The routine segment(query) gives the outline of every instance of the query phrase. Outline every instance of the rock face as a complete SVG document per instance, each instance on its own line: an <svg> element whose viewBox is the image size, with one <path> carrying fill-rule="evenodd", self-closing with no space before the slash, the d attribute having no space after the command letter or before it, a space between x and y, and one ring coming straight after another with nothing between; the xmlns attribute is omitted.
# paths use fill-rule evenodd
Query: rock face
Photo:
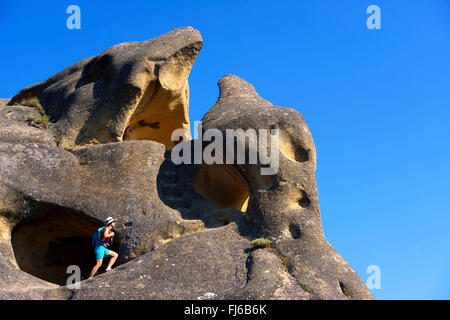
<svg viewBox="0 0 450 320"><path fill-rule="evenodd" d="M252 85L234 75L227 75L219 81L220 95L216 103L204 117L200 134L205 134L211 129L224 134L230 129L277 130L279 149L277 170L271 174L261 174L269 166L261 161L240 164L174 163L172 155L177 148L193 149L197 141L190 140L188 109L188 75L202 44L200 33L192 28L181 28L151 40L117 45L95 57L86 59L37 84L24 89L9 101L0 102L0 299L363 299L374 299L357 274L326 240L323 234L315 177L316 155L312 136L302 116L293 109L278 107L259 97ZM90 237L108 215L119 219L113 249L120 254L114 271L86 280L94 260ZM66 287L69 265L79 265L82 277L81 290ZM271 247L252 247L252 240L262 237L272 240ZM182 129L183 143L172 142L171 135L174 129ZM246 155L255 152L262 159L261 149L253 150L249 142L244 148ZM226 147L221 156L237 159ZM200 150L210 148L211 144L203 143ZM276 146L268 136L269 147Z"/></svg>
<svg viewBox="0 0 450 320"><path fill-rule="evenodd" d="M189 91L187 79L194 61L202 45L202 39L199 32L191 28L181 28L156 38L142 42L131 42L119 44L94 57L84 59L42 82L24 89L11 99L9 105L22 104L34 98L38 98L50 120L49 129L56 134L59 147L71 148L88 144L143 139L158 141L170 148L174 143L168 138L173 130L184 127L189 137L189 122L188 113Z"/></svg>

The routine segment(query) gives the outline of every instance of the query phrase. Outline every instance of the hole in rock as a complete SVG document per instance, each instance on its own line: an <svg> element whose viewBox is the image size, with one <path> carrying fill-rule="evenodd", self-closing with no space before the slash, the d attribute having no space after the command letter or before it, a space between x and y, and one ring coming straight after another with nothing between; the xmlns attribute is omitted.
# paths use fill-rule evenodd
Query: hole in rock
<svg viewBox="0 0 450 320"><path fill-rule="evenodd" d="M199 169L195 178L194 186L196 191L215 205L220 208L233 208L242 212L246 212L250 196L250 192L248 184L238 171L238 170L231 165L223 164L214 164L210 165L202 164Z"/></svg>
<svg viewBox="0 0 450 320"><path fill-rule="evenodd" d="M301 197L298 201L299 206L305 208L311 205L311 201L307 195L305 191L300 191L302 192L302 196Z"/></svg>
<svg viewBox="0 0 450 320"><path fill-rule="evenodd" d="M301 234L299 226L298 226L295 224L290 224L289 229L290 234L291 234L294 239L300 238Z"/></svg>
<svg viewBox="0 0 450 320"><path fill-rule="evenodd" d="M348 297L350 294L350 292L348 288L341 282L339 282L340 287L342 292L343 292L344 295Z"/></svg>
<svg viewBox="0 0 450 320"><path fill-rule="evenodd" d="M280 135L279 148L281 153L289 159L296 162L305 162L309 160L309 157L308 150L304 149L301 145L295 145L287 134L283 132L282 131Z"/></svg>
<svg viewBox="0 0 450 320"><path fill-rule="evenodd" d="M186 135L190 137L188 110L188 95L187 91L183 94L174 95L169 91L167 91L160 87L155 85L150 85L146 90L139 102L136 110L129 120L123 136L123 140L151 140L159 142L163 144L168 148L173 148L177 142L171 140L171 136L174 130L179 129L185 129Z"/></svg>
<svg viewBox="0 0 450 320"><path fill-rule="evenodd" d="M32 217L17 225L12 231L12 245L16 262L20 269L34 276L59 285L66 285L66 280L71 274L66 273L68 265L76 265L80 267L82 279L86 279L95 263L95 258L91 241L94 233L101 224L80 212L50 204L39 203L32 208ZM117 252L120 245L120 241L117 232L111 249ZM104 267L108 261L106 257L104 261Z"/></svg>

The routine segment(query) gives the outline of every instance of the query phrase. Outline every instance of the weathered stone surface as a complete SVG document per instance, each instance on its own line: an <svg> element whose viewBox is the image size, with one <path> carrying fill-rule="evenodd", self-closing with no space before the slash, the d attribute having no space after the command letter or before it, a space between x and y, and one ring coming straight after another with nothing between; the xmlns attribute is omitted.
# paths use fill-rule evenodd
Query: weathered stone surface
<svg viewBox="0 0 450 320"><path fill-rule="evenodd" d="M3 105L5 106L0 106L0 119L5 120L13 120L21 122L28 122L30 118L38 117L41 116L40 112L37 108L28 106L23 106L17 105L13 106L9 106Z"/></svg>
<svg viewBox="0 0 450 320"><path fill-rule="evenodd" d="M64 268L71 264L78 264L91 256L90 239L95 230L107 216L115 216L120 220L116 250L120 252L122 262L135 258L165 242L184 233L196 231L203 228L203 222L196 220L183 220L179 213L164 205L159 198L156 188L156 180L159 166L164 160L164 145L151 141L129 141L121 143L112 143L83 148L72 153L60 148L47 146L42 144L18 144L0 143L0 184L5 188L0 203L0 212L4 220L1 228L4 233L13 235L12 246L16 245L15 251L16 259L24 261L22 268L58 284L66 277ZM48 260L48 251L52 249L52 244L59 241L63 243L56 250L75 250L73 246L83 248L76 256L75 262L63 260L60 264ZM28 266L33 262L43 274ZM53 275L46 275L48 268L54 268ZM86 261L84 276L88 271L90 261ZM22 257L33 256L34 262ZM42 248L42 254L35 253ZM74 246L70 240L77 241Z"/></svg>
<svg viewBox="0 0 450 320"><path fill-rule="evenodd" d="M0 142L19 143L39 143L56 146L55 138L51 131L41 129L36 126L31 125L34 119L41 119L42 116L37 108L24 106L0 106Z"/></svg>
<svg viewBox="0 0 450 320"><path fill-rule="evenodd" d="M253 86L244 80L232 75L227 75L219 81L220 95L218 101L202 119L203 130L218 129L225 135L225 129L279 129L279 168L277 174L268 176L261 173L262 164L233 165L241 175L241 179L248 183L249 198L246 213L257 227L257 235L274 239L276 247L282 256L287 257L289 273L295 278L308 284L312 292L312 297L320 299L337 299L351 297L357 299L371 299L372 295L358 275L332 247L325 239L321 222L317 188L315 180L316 155L313 139L303 117L293 109L277 107L259 97ZM200 186L200 192L208 197L208 186ZM215 185L214 175L210 175L209 185Z"/></svg>
<svg viewBox="0 0 450 320"><path fill-rule="evenodd" d="M0 108L4 107L8 103L10 99L6 99L0 98Z"/></svg>
<svg viewBox="0 0 450 320"><path fill-rule="evenodd" d="M217 129L224 134L227 129L279 129L279 168L275 174L261 175L264 164L175 164L171 158L171 134L174 129L184 128L189 138L187 77L202 43L200 34L192 28L180 28L152 40L117 45L97 56L83 60L38 84L24 89L0 110L0 299L356 299L374 299L357 274L326 240L323 234L315 175L316 157L313 139L303 117L293 109L276 107L259 96L251 84L233 75L227 75L219 81L220 97L204 118L202 130ZM118 264L111 272L102 273L91 280L86 280L94 261L90 237L108 215L119 219L113 249L119 252ZM68 265L79 265L82 272L81 290L73 290L66 287ZM252 248L251 240L263 236L272 240L272 248ZM50 124L36 125L34 118L50 116ZM178 145L194 149L195 141L186 141ZM32 99L34 107L25 106Z"/></svg>
<svg viewBox="0 0 450 320"><path fill-rule="evenodd" d="M71 292L65 288L42 280L20 270L15 262L13 250L7 239L3 239L0 243L0 268L1 272L0 281L0 300L11 300L13 299L24 300L32 299L35 300L60 300L67 299L71 296Z"/></svg>
<svg viewBox="0 0 450 320"><path fill-rule="evenodd" d="M250 254L247 263L248 273L246 285L240 293L240 298L247 299L277 299L282 300L301 299L306 300L312 297L311 293L304 288L302 288L296 280L290 274L275 250L273 251L263 248L255 251Z"/></svg>
<svg viewBox="0 0 450 320"><path fill-rule="evenodd" d="M56 146L55 139L50 131L44 131L40 129L33 127L18 121L5 121L0 118L0 142L19 143L40 143L49 145Z"/></svg>
<svg viewBox="0 0 450 320"><path fill-rule="evenodd" d="M188 112L189 92L187 79L194 61L202 45L202 39L199 32L189 27L174 30L156 38L141 42L130 42L119 44L94 57L84 59L42 82L23 89L9 101L9 105L24 103L31 99L38 99L50 120L49 129L57 135L59 147L72 148L89 144L142 139L148 139L160 142L169 147L174 146L169 134L174 130L179 128L186 129L186 136L190 136Z"/></svg>
<svg viewBox="0 0 450 320"><path fill-rule="evenodd" d="M214 293L216 300L235 296L246 283L246 276L245 267L247 256L244 250L249 246L249 242L242 238L237 232L235 226L230 224L226 227L208 230L177 238L153 251L117 268L112 272L97 277L83 285L82 290L76 290L73 299L201 299L207 293Z"/></svg>

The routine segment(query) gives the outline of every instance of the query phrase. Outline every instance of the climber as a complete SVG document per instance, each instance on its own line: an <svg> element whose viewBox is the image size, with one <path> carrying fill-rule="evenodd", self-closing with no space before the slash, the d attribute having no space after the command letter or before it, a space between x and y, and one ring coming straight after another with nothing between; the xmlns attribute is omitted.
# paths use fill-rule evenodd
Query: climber
<svg viewBox="0 0 450 320"><path fill-rule="evenodd" d="M115 234L112 230L115 226L117 220L112 218L113 217L108 217L105 221L105 225L97 230L93 236L92 241L92 245L94 246L94 250L96 258L96 264L91 271L89 279L93 278L97 271L102 265L104 256L112 257L111 258L106 269L106 272L110 271L113 268L111 268L117 259L119 254L107 248L111 243Z"/></svg>

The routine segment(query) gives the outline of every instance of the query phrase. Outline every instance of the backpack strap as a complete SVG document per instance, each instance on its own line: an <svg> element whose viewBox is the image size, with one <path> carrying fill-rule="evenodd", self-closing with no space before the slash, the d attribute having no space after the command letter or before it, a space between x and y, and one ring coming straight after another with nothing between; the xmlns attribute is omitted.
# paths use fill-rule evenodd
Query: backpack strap
<svg viewBox="0 0 450 320"><path fill-rule="evenodd" d="M101 243L102 241L102 244L101 245L106 248L109 244L109 242L110 238L106 238L106 237L102 239L101 238L101 234L103 231L105 227L103 227L98 231L100 231L99 234L99 239ZM109 231L108 234L110 233Z"/></svg>
<svg viewBox="0 0 450 320"><path fill-rule="evenodd" d="M101 239L101 234L104 228L105 227L98 228L94 235L94 239L93 244L94 246L98 244L102 245L102 246L106 247L107 242L106 241Z"/></svg>

